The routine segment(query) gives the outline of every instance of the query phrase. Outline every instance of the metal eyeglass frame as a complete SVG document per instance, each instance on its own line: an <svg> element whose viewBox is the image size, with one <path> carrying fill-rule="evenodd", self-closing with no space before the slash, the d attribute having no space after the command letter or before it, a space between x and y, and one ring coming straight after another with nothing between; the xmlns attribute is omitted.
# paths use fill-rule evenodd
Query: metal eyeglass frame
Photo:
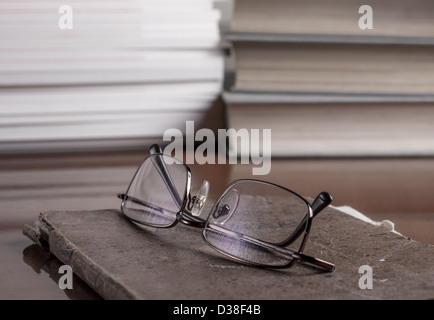
<svg viewBox="0 0 434 320"><path fill-rule="evenodd" d="M218 204L220 200L233 185L241 181L251 181L260 182L283 189L293 194L305 202L308 209L308 213L292 234L285 240L277 244L265 242L257 239L253 239L241 234L240 237L244 238L248 238L249 242L255 244L260 247L273 250L287 256L292 259L288 264L276 266L265 265L240 258L227 253L217 248L208 241L202 232L202 239L214 249L226 256L232 259L242 263L259 267L270 268L289 268L296 262L313 267L326 272L333 272L335 269L335 265L329 262L306 255L302 253L306 244L311 227L313 218L333 201L330 194L326 192L321 192L311 204L298 194L288 189L278 185L264 181L249 179L243 179L232 182L225 190L216 202ZM162 228L170 228L174 226L179 222L190 226L204 229L208 221L198 217L194 216L191 212L194 206L202 207L204 199L196 196L191 197L191 172L189 167L183 163L187 171L187 178L186 187L183 198L180 197L163 160L159 157L154 157L152 161L166 185L173 199L180 209L176 214L176 218L172 223L165 226L147 224L136 220L126 215L123 211L125 201L128 200L146 207L156 208L155 206L144 201L130 196L126 194L118 194L118 198L122 199L121 210L125 217L136 223L153 227ZM298 251L291 250L286 247L298 239L302 235L302 241ZM159 145L153 144L149 149L151 155L163 154L162 150ZM127 188L127 194L131 184L140 168L140 165Z"/></svg>

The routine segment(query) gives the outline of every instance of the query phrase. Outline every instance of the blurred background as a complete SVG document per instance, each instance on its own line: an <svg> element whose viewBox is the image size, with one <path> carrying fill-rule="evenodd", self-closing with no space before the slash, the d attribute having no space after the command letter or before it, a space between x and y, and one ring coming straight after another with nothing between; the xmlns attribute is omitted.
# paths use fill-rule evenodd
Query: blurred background
<svg viewBox="0 0 434 320"><path fill-rule="evenodd" d="M272 157L432 156L434 152L434 61L434 4L427 0L407 1L381 0L370 6L359 0L302 1L298 0L189 0L70 1L67 6L61 0L42 2L17 0L1 2L0 40L0 153L5 154L109 150L142 150L154 142L163 143L162 136L167 129L176 128L185 133L185 121L195 121L195 129L209 128L215 131L220 128L272 129Z"/></svg>
<svg viewBox="0 0 434 320"><path fill-rule="evenodd" d="M195 129L271 129L272 170L269 175L260 177L312 196L324 189L336 192L336 204L349 204L366 213L434 212L434 201L428 192L433 188L434 120L434 3L426 0L406 1L379 0L370 6L359 0L324 0L318 1L286 0L187 0L69 1L53 0L44 2L17 0L0 2L0 153L3 157L3 190L16 193L16 180L26 180L26 173L19 179L10 170L28 168L32 160L47 169L58 163L87 163L86 157L95 152L113 152L120 162L133 163L124 152L138 152L140 158L151 143L167 144L161 139L165 131L174 128L186 133L186 121L195 121ZM245 178L252 175L251 165L228 166L223 176L216 165L206 167L211 176L220 175L222 188L234 178ZM241 155L235 136L226 146ZM262 145L261 137L251 135L251 145Z"/></svg>
<svg viewBox="0 0 434 320"><path fill-rule="evenodd" d="M196 0L106 1L69 1L67 5L59 0L40 2L39 1L2 1L0 9L0 153L4 154L102 150L144 149L149 143L161 141L164 131L170 128L177 128L185 132L185 120L193 120L200 126L215 127L223 125L221 109L215 118L212 113L214 102L222 91L224 60L221 44L221 30L228 27L231 1ZM205 118L210 119L206 124L202 124Z"/></svg>

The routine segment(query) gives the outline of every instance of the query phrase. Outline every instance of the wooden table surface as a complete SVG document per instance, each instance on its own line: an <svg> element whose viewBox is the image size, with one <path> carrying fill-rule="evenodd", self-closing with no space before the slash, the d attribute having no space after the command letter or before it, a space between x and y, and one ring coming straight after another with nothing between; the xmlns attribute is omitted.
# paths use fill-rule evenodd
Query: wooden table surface
<svg viewBox="0 0 434 320"><path fill-rule="evenodd" d="M99 299L98 295L79 279L74 278L74 290L60 290L58 284L60 263L57 259L46 254L22 234L23 223L33 224L40 211L61 209L68 210L118 208L120 204L115 194L124 192L134 172L145 156L147 152L118 152L3 156L0 160L0 241L2 248L0 255L1 299ZM252 176L251 165L200 165L196 164L190 165L193 179L193 189L197 189L205 178L211 185L209 201L215 200L229 182L239 178L254 178L277 183L308 197L313 197L321 191L328 191L334 196L334 206L349 205L376 221L387 219L395 223L395 230L418 241L434 244L434 158L379 159L274 159L268 176Z"/></svg>

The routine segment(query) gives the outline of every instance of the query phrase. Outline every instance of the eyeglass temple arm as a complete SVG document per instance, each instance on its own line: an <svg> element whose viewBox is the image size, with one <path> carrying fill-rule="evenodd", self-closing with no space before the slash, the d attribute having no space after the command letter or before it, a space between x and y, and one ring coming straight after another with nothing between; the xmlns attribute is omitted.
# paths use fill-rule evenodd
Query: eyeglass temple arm
<svg viewBox="0 0 434 320"><path fill-rule="evenodd" d="M279 245L270 244L256 239L252 240L259 245L284 254L287 255L296 260L300 263L323 271L329 272L333 272L335 269L335 264L310 256L304 254L300 252L296 252L291 250L287 248L284 248Z"/></svg>
<svg viewBox="0 0 434 320"><path fill-rule="evenodd" d="M333 272L335 269L335 265L329 262L310 256L305 255L300 253L296 254L296 256L299 256L299 260L298 258L299 263L313 267L314 267L323 271L329 272Z"/></svg>
<svg viewBox="0 0 434 320"><path fill-rule="evenodd" d="M283 247L278 244L269 243L243 234L232 230L230 231L223 227L218 227L220 228L213 230L220 232L226 236L233 237L238 241L244 241L248 243L255 248L257 247L259 251L263 251L263 249L267 249L276 254L291 258L304 265L310 266L323 271L329 272L333 272L335 269L335 265L332 263L298 252ZM291 266L293 264L289 264L287 267Z"/></svg>
<svg viewBox="0 0 434 320"><path fill-rule="evenodd" d="M321 193L317 195L311 206L313 214L312 217L313 218L331 203L333 199L332 197L329 193L325 192L321 192ZM308 216L305 216L304 218L294 231L286 240L281 243L280 244L280 245L285 246L287 246L294 242L304 231L306 227L305 226L307 222Z"/></svg>
<svg viewBox="0 0 434 320"><path fill-rule="evenodd" d="M128 200L140 205L141 205L147 208L155 210L163 214L163 210L173 214L176 214L176 212L157 206L156 206L145 201L122 193L120 193L116 195L120 199L124 201ZM180 220L182 223L195 227L204 227L206 221L198 217L195 217L188 213L189 212L184 212L184 213Z"/></svg>
<svg viewBox="0 0 434 320"><path fill-rule="evenodd" d="M281 253L290 257L296 260L301 264L310 266L323 271L329 272L333 272L335 269L335 264L310 256L304 254L300 252L296 252L287 248L284 248L279 245L272 244L256 239L243 235L241 235L241 238L248 241L252 244L256 244L260 247L268 248L277 253Z"/></svg>
<svg viewBox="0 0 434 320"><path fill-rule="evenodd" d="M163 157L152 157L151 159L154 165L162 178L172 197L180 209L183 202L177 191L176 187L172 179L162 158ZM149 151L151 155L156 154L162 154L163 152L161 148L158 144L154 144L150 146Z"/></svg>
<svg viewBox="0 0 434 320"><path fill-rule="evenodd" d="M335 270L335 265L326 261L310 256L302 254L301 252L297 253L299 263L303 264L318 268L325 271L331 272ZM330 205L333 199L331 195L327 192L322 192L317 195L311 206L313 214L312 217L313 218L321 212L325 208ZM305 225L307 222L308 216L306 216L293 233L288 239L284 241L283 246L287 246L294 242L303 233L305 229Z"/></svg>
<svg viewBox="0 0 434 320"><path fill-rule="evenodd" d="M173 213L172 211L165 209L161 208L161 207L150 204L150 203L131 196L121 193L120 193L116 196L120 199L124 201L128 200L145 207L151 209L155 210L161 213L165 210L169 212Z"/></svg>
<svg viewBox="0 0 434 320"><path fill-rule="evenodd" d="M313 213L313 218L325 208L329 205L330 205L333 200L332 196L327 192L321 192L315 199L311 205Z"/></svg>
<svg viewBox="0 0 434 320"><path fill-rule="evenodd" d="M268 248L277 253L280 253L286 256L288 256L296 260L301 264L310 266L323 271L329 272L333 272L335 269L335 264L310 256L304 254L300 252L296 252L289 249L281 247L280 244L276 245L261 241L262 240L255 239L242 235L241 234L241 238L248 241L252 244L256 244L260 247Z"/></svg>

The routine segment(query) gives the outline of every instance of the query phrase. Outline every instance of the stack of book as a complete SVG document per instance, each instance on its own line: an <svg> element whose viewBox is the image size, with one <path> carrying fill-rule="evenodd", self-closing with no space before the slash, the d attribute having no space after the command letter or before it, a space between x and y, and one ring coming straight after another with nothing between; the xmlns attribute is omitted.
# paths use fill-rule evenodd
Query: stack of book
<svg viewBox="0 0 434 320"><path fill-rule="evenodd" d="M235 0L231 29L225 37L233 52L233 75L227 76L224 98L226 104L227 126L236 129L272 129L272 143L271 150L273 156L357 156L434 155L434 23L434 3L428 0L400 1L381 0L373 2L369 11L362 1L354 0L343 1L333 0L310 1L294 0ZM232 144L233 150L238 145Z"/></svg>
<svg viewBox="0 0 434 320"><path fill-rule="evenodd" d="M52 0L45 2L25 2L20 0L0 2L0 153L46 151L87 150L140 147L161 138L166 129L175 128L185 131L185 121L192 120L200 122L221 92L224 62L220 47L220 11L215 8L212 0L147 0L107 1L95 0L87 1L71 0L66 7L64 1Z"/></svg>

